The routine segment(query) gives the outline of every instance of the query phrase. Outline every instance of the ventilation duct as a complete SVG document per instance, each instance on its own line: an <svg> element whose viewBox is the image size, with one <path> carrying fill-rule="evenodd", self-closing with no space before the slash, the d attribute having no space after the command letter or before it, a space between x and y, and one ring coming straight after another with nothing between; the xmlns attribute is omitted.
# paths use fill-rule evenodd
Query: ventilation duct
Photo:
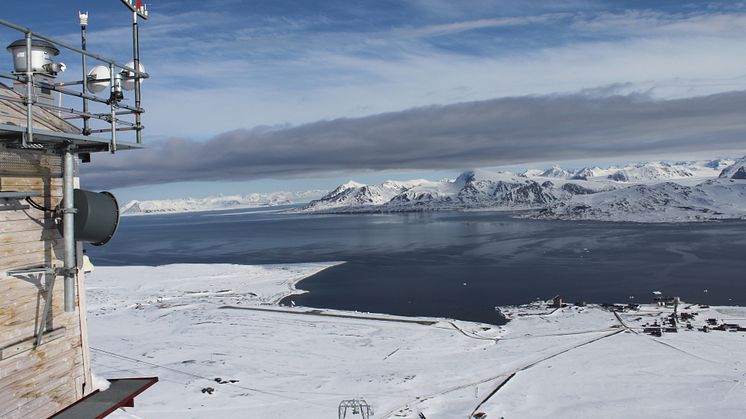
<svg viewBox="0 0 746 419"><path fill-rule="evenodd" d="M99 193L80 189L75 189L73 194L74 198L74 208L77 210L74 216L75 236L75 241L89 242L96 246L100 246L106 244L114 235L119 223L119 208L118 203L114 195L109 192L104 191ZM63 235L64 222L58 223L58 229Z"/></svg>

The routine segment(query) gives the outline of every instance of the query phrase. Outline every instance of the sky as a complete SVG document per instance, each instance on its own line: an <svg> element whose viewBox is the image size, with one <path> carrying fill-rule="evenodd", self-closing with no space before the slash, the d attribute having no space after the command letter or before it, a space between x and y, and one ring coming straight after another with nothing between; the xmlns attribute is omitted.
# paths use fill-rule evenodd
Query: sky
<svg viewBox="0 0 746 419"><path fill-rule="evenodd" d="M746 96L746 4L736 2L639 1L375 0L305 0L239 1L156 0L149 3L150 19L141 23L142 60L152 78L142 83L146 150L98 156L81 168L83 187L114 190L122 200L310 189L329 189L349 179L369 183L389 179L456 177L460 171L476 167L526 168L657 159L686 159L744 155ZM31 11L26 1L4 0L3 18L73 43L79 42L78 9L89 11L88 49L128 61L131 56L131 17L119 0L36 0ZM63 78L75 77L81 69L76 57L60 57L70 68ZM18 36L10 31L0 31L9 43Z"/></svg>

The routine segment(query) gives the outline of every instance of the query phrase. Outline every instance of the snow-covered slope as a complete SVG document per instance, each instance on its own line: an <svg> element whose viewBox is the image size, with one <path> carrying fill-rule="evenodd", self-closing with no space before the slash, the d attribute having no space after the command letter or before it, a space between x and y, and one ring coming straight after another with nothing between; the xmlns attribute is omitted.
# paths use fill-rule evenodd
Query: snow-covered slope
<svg viewBox="0 0 746 419"><path fill-rule="evenodd" d="M574 171L564 169L556 165L548 169L540 174L539 177L550 177L555 178L568 179L574 176Z"/></svg>
<svg viewBox="0 0 746 419"><path fill-rule="evenodd" d="M731 165L723 169L719 176L720 178L735 179L746 179L746 156L736 161Z"/></svg>
<svg viewBox="0 0 746 419"><path fill-rule="evenodd" d="M720 170L733 163L733 160L718 159L709 161L671 162L649 162L639 163L622 166L612 166L607 168L593 167L588 167L572 170L568 170L555 166L539 174L538 176L564 179L603 180L610 180L620 182L645 183L664 180L716 177ZM526 174L532 173L536 176L536 171L527 171Z"/></svg>
<svg viewBox="0 0 746 419"><path fill-rule="evenodd" d="M134 407L118 409L111 418L257 418L300 417L306 419L336 418L340 401L361 396L375 408L374 418L468 418L480 411L489 418L741 418L746 408L746 371L744 367L746 331L704 330L708 322L746 325L746 308L678 305L678 315L688 314L691 330L681 320L675 333L664 332L658 337L643 333L673 316L675 309L652 304L610 312L598 306L552 308L541 302L519 307L501 307L501 312L513 320L501 326L434 318L407 318L378 314L276 306L278 299L295 291L294 283L335 263L262 266L220 265L172 265L156 267L100 267L86 277L89 335L94 374L103 377L158 376L161 381L138 397ZM360 418L348 410L347 418Z"/></svg>
<svg viewBox="0 0 746 419"><path fill-rule="evenodd" d="M322 195L325 191L317 190L310 191L292 192L255 193L246 195L219 195L202 198L191 198L164 200L132 200L120 208L121 215L137 215L167 213L176 213L202 211L247 208L284 205L307 202Z"/></svg>
<svg viewBox="0 0 746 419"><path fill-rule="evenodd" d="M539 212L538 218L581 220L652 222L702 221L720 219L746 218L746 181L729 179L712 179L695 186L686 186L671 182L667 182L651 185L636 185L617 190L590 195L576 196L567 201L556 203Z"/></svg>

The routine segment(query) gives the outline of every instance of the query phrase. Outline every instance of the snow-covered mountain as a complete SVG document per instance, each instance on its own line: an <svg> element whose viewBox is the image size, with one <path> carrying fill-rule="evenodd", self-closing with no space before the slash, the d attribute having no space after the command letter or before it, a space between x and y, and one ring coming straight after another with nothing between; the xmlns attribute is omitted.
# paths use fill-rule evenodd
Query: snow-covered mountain
<svg viewBox="0 0 746 419"><path fill-rule="evenodd" d="M539 174L539 177L546 177L566 179L573 178L575 171L569 170L564 169L556 165Z"/></svg>
<svg viewBox="0 0 746 419"><path fill-rule="evenodd" d="M556 166L544 171L528 170L522 174L527 177L546 177L563 179L586 180L610 180L618 182L635 183L647 183L665 180L694 179L699 178L716 177L723 168L733 164L734 160L720 159L718 160L686 162L648 162L619 166L613 166L605 168L595 167L585 167L577 169L566 169Z"/></svg>
<svg viewBox="0 0 746 419"><path fill-rule="evenodd" d="M731 165L723 169L719 176L720 178L733 179L746 179L746 157L737 160Z"/></svg>
<svg viewBox="0 0 746 419"><path fill-rule="evenodd" d="M388 181L378 185L365 185L354 182L348 182L316 201L312 202L302 210L312 212L359 212L406 211L485 208L520 209L542 208L552 202L568 199L575 194L593 193L617 187L609 182L604 182L542 178L529 178L524 174L520 175L504 172L494 172L483 170L471 170L463 173L455 180L428 181L420 180L405 182Z"/></svg>
<svg viewBox="0 0 746 419"><path fill-rule="evenodd" d="M322 211L337 208L352 208L378 206L385 204L399 194L417 186L424 185L433 185L438 183L420 179L416 180L401 182L393 181L388 181L378 185L367 185L351 181L341 185L332 191L317 200L310 202L306 209L314 211Z"/></svg>
<svg viewBox="0 0 746 419"><path fill-rule="evenodd" d="M557 166L544 170L532 169L519 174L481 170L468 170L454 180L431 181L419 180L404 182L389 181L379 185L366 185L354 182L348 182L305 207L300 211L337 213L477 209L520 210L536 210L530 216L539 218L650 222L687 221L746 217L746 180L746 158L739 160L721 160L686 162L652 162L604 168L594 167L567 169Z"/></svg>
<svg viewBox="0 0 746 419"><path fill-rule="evenodd" d="M711 179L694 186L687 186L672 182L666 182L650 185L635 185L612 191L582 196L575 196L569 200L555 203L540 211L533 218L580 220L651 222L675 222L741 218L746 219L746 181L727 179Z"/></svg>
<svg viewBox="0 0 746 419"><path fill-rule="evenodd" d="M125 215L139 215L165 213L176 213L217 210L246 208L267 207L307 202L323 195L326 191L316 190L298 192L286 192L254 193L246 195L218 195L201 198L192 198L161 200L132 200L120 208L120 214Z"/></svg>

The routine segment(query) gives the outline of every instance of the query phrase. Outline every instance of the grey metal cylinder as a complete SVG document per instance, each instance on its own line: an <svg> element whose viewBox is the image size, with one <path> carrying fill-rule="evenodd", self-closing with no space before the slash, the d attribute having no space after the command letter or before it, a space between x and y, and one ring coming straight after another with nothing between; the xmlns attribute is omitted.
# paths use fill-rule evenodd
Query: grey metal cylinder
<svg viewBox="0 0 746 419"><path fill-rule="evenodd" d="M48 64L54 64L53 57L60 53L59 49L51 43L40 39L33 39L31 45L31 71L40 72L47 72L44 66ZM20 39L8 45L7 49L13 56L14 71L18 73L28 72L28 61L26 57L26 39Z"/></svg>
<svg viewBox="0 0 746 419"><path fill-rule="evenodd" d="M96 246L100 246L106 244L114 235L118 226L120 216L118 203L115 197L110 193L105 191L100 193L79 189L74 189L74 206L76 210L74 221L75 235L75 241L89 242ZM64 226L62 222L58 227L62 233Z"/></svg>

